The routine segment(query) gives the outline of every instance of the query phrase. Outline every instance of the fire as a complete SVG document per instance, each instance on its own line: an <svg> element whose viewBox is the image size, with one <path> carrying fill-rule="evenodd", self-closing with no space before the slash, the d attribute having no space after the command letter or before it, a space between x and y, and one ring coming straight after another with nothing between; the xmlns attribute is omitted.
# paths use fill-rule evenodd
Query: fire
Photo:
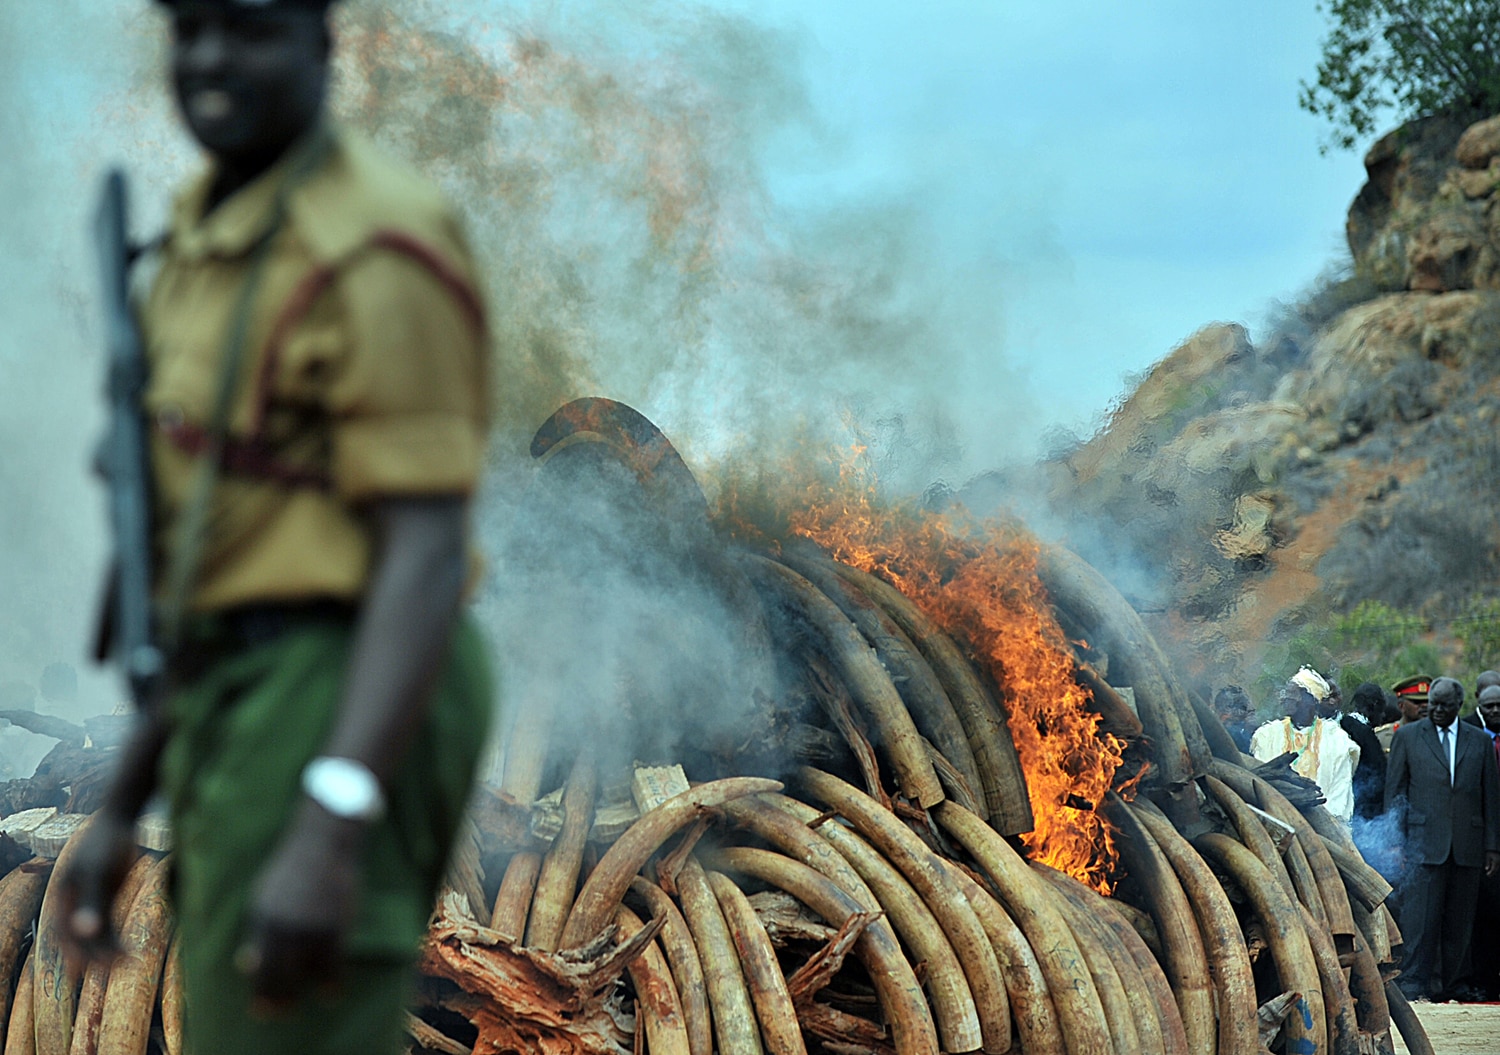
<svg viewBox="0 0 1500 1055"><path fill-rule="evenodd" d="M1110 827L1096 809L1111 786L1126 743L1098 730L1099 717L1089 709L1090 695L1074 681L1075 661L1036 572L1038 543L1018 525L974 521L963 513L938 514L909 505L882 506L867 475L845 465L838 485L808 485L790 519L791 533L816 541L841 561L880 576L898 588L976 657L992 676L1009 711L1009 726L1027 779L1036 828L1023 838L1033 857L1107 893L1116 855Z"/></svg>

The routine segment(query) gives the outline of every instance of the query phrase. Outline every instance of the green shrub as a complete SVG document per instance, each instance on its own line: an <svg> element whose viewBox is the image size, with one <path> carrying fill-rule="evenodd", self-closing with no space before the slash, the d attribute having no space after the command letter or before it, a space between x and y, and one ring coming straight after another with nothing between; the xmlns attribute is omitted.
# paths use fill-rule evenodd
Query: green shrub
<svg viewBox="0 0 1500 1055"><path fill-rule="evenodd" d="M1500 668L1500 599L1486 599L1474 598L1469 602L1463 615L1453 621L1453 634L1461 644L1463 664L1466 672L1474 675L1485 670Z"/></svg>
<svg viewBox="0 0 1500 1055"><path fill-rule="evenodd" d="M1331 22L1313 83L1301 82L1299 106L1328 120L1334 127L1321 149L1349 149L1376 130L1378 121L1400 122L1432 113L1469 111L1484 114L1500 111L1500 60L1495 43L1500 39L1500 0L1329 0L1318 5Z"/></svg>
<svg viewBox="0 0 1500 1055"><path fill-rule="evenodd" d="M1256 684L1258 698L1266 702L1266 709L1272 709L1279 690L1301 665L1310 666L1329 677L1332 671L1347 700L1359 684L1369 680L1388 688L1396 681L1411 674L1437 675L1445 672L1441 650L1428 638L1429 627L1423 618L1379 601L1363 601L1347 613L1308 623L1268 655Z"/></svg>

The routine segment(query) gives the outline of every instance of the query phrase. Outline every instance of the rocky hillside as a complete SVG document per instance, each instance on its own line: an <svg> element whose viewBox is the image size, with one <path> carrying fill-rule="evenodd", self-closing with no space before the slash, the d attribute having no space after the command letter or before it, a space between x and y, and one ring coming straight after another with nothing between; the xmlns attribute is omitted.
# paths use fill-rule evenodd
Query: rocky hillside
<svg viewBox="0 0 1500 1055"><path fill-rule="evenodd" d="M1500 594L1500 164L1500 116L1474 123L1434 117L1408 125L1378 141L1365 158L1368 178L1347 215L1351 273L1310 293L1260 345L1237 325L1209 325L1157 364L1118 408L1104 431L1043 465L1045 493L1071 542L1126 583L1140 570L1139 600L1205 686L1254 682L1271 653L1308 625L1324 623L1370 599L1420 619L1429 643L1457 663L1455 628L1480 601Z"/></svg>

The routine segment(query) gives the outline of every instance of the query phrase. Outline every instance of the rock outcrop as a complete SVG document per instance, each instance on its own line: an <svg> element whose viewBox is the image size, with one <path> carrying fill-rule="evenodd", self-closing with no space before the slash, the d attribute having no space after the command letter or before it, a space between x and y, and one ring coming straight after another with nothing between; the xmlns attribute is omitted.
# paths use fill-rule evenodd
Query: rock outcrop
<svg viewBox="0 0 1500 1055"><path fill-rule="evenodd" d="M1353 273L1313 292L1259 345L1238 325L1209 325L1162 360L1119 405L1105 429L1043 467L1048 501L1072 544L1123 582L1142 584L1136 602L1154 612L1158 630L1208 685L1252 681L1266 644L1294 633L1303 622L1372 598L1438 616L1470 596L1500 593L1500 529L1492 510L1500 475L1500 116L1478 121L1439 117L1417 121L1380 139L1366 156L1368 179L1351 206L1346 223Z"/></svg>

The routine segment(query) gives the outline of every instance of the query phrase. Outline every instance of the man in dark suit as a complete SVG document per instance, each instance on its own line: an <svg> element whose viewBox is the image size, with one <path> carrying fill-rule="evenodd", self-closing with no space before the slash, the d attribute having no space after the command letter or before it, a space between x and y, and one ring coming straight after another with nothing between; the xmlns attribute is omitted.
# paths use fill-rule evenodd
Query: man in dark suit
<svg viewBox="0 0 1500 1055"><path fill-rule="evenodd" d="M1463 698L1463 686L1452 678L1439 678L1430 685L1427 717L1401 725L1392 739L1385 792L1387 810L1402 799L1407 803L1405 852L1408 875L1401 893L1401 922L1406 949L1400 986L1410 998L1449 998L1470 969L1470 949L1482 874L1500 873L1500 771L1490 739L1482 730L1456 720Z"/></svg>

